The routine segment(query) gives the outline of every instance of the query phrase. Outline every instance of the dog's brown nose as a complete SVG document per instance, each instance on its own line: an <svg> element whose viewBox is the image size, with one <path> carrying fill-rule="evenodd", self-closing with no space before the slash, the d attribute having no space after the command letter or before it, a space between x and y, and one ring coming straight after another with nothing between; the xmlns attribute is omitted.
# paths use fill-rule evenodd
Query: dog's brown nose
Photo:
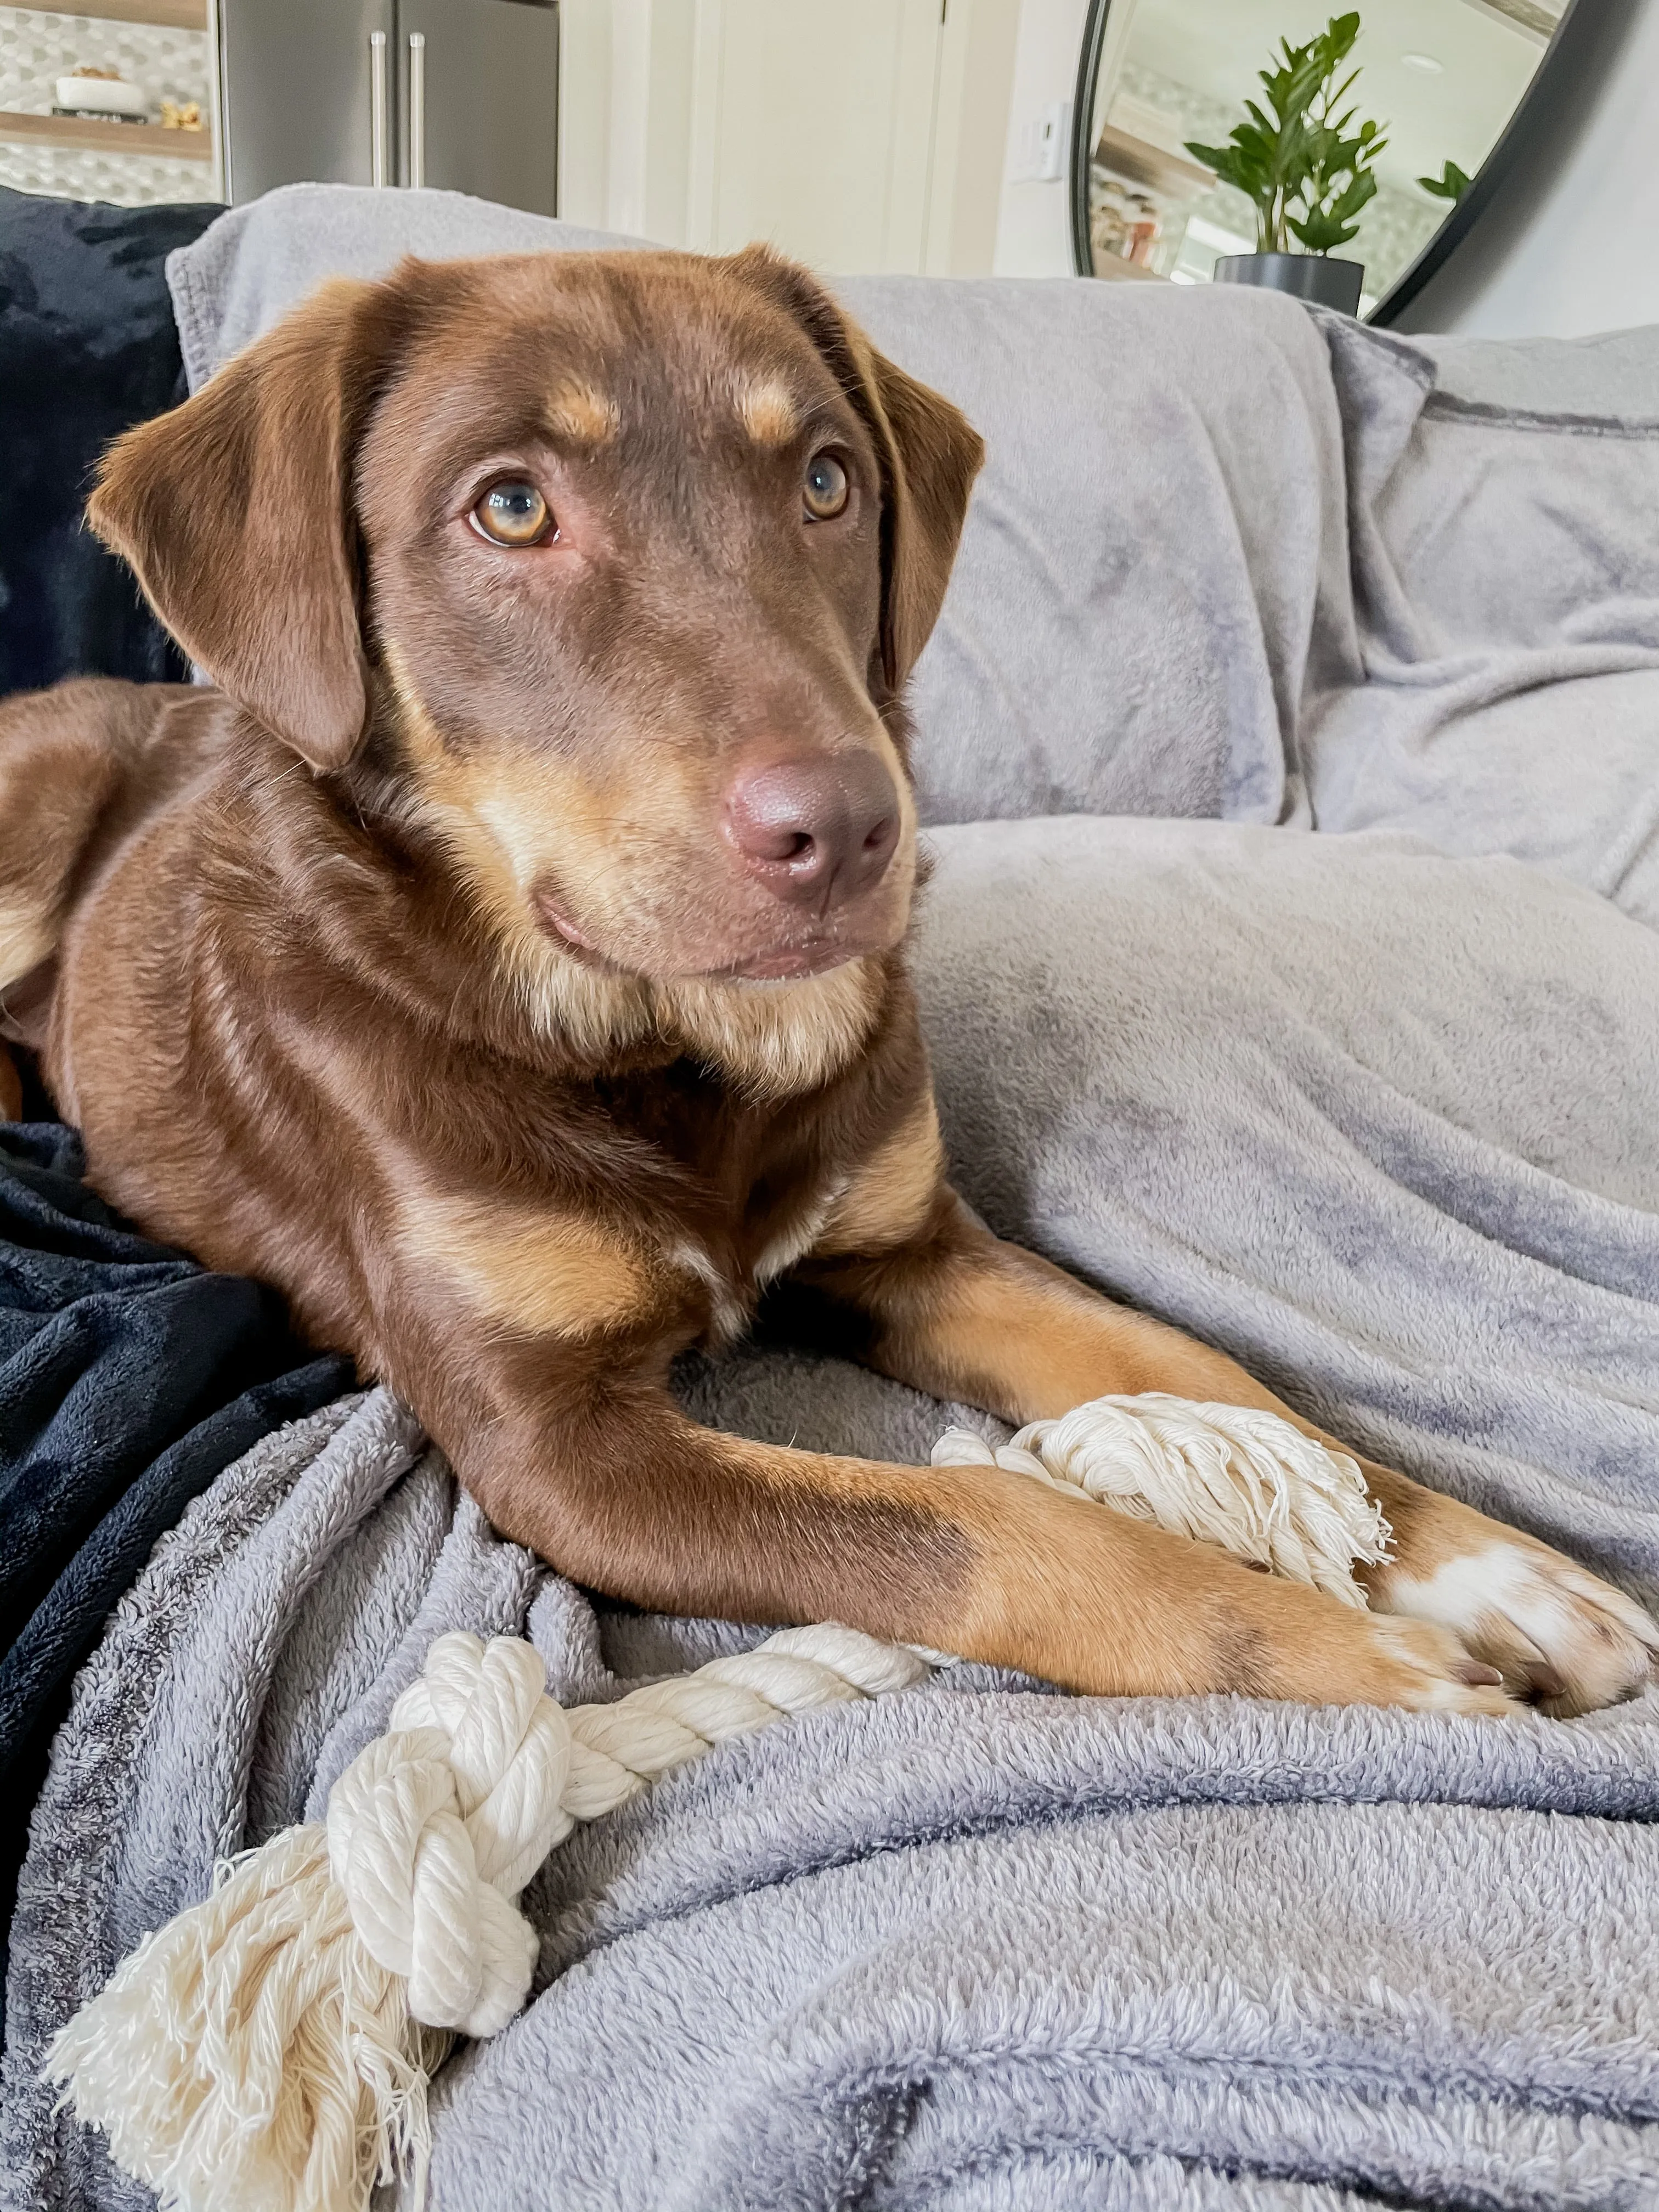
<svg viewBox="0 0 1659 2212"><path fill-rule="evenodd" d="M897 843L900 814L897 794L885 766L873 753L862 752L781 759L747 769L734 782L726 799L726 834L750 868L780 899L827 908L872 887L884 872Z"/></svg>

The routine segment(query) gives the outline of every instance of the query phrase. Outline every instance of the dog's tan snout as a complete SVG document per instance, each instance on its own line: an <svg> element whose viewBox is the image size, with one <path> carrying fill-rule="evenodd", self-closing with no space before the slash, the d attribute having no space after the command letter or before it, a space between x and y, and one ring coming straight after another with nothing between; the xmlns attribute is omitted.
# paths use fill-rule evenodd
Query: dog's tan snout
<svg viewBox="0 0 1659 2212"><path fill-rule="evenodd" d="M726 794L724 824L726 836L749 870L780 900L825 912L874 888L885 873L898 843L901 816L898 795L885 764L872 752L858 750L842 755L775 758L741 771Z"/></svg>

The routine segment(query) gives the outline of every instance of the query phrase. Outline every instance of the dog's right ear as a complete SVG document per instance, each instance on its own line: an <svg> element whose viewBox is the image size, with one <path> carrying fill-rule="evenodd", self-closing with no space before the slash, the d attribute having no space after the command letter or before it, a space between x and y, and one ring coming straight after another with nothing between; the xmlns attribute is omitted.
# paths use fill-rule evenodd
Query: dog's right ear
<svg viewBox="0 0 1659 2212"><path fill-rule="evenodd" d="M356 446L409 312L398 283L330 282L176 410L130 430L106 453L87 515L97 534L131 564L147 598L186 653L265 726L289 743L319 773L343 767L362 743L368 715L368 691L360 621L361 578L350 479Z"/></svg>

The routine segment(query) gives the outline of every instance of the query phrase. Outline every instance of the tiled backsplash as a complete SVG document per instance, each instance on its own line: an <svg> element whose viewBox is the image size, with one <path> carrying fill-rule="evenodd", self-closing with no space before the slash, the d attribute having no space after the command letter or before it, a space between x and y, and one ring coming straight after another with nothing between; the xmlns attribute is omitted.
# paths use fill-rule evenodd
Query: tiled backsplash
<svg viewBox="0 0 1659 2212"><path fill-rule="evenodd" d="M85 64L117 70L147 93L154 118L162 100L200 103L205 120L209 100L209 50L206 33L170 29L76 15L46 14L0 5L0 107L48 114L55 102L55 79ZM133 154L94 152L0 141L0 183L24 191L129 204L205 199L212 193L212 169L201 161Z"/></svg>

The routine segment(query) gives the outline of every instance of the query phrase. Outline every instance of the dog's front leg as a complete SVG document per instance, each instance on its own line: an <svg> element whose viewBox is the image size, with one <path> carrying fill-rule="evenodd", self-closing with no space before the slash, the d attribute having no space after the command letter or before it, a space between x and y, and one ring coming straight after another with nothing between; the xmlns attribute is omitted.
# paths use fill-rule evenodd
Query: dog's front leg
<svg viewBox="0 0 1659 2212"><path fill-rule="evenodd" d="M1506 1702L1449 1632L1426 1624L1382 1621L1303 1586L1252 1572L1225 1555L1000 1469L908 1468L765 1445L699 1428L676 1408L659 1377L661 1359L623 1335L562 1340L482 1333L454 1323L404 1336L410 1364L391 1378L406 1393L495 1526L580 1582L653 1608L773 1623L836 1619L888 1641L915 1643L1024 1670L1080 1692L1165 1694L1231 1691L1304 1700L1499 1711Z"/></svg>
<svg viewBox="0 0 1659 2212"><path fill-rule="evenodd" d="M801 1285L816 1298L827 1340L886 1373L941 1397L979 1404L1015 1423L1058 1414L1098 1395L1149 1391L1271 1409L1337 1449L1351 1449L1291 1410L1231 1358L1097 1293L1039 1257L995 1238L948 1189L940 1191L919 1235L884 1249L818 1255L800 1270ZM1434 1621L1453 1630L1474 1656L1502 1672L1506 1686L1560 1715L1590 1710L1633 1694L1649 1677L1659 1630L1632 1600L1553 1550L1387 1468L1360 1457L1368 1483L1395 1530L1392 1556L1381 1566L1360 1570L1374 1609Z"/></svg>

